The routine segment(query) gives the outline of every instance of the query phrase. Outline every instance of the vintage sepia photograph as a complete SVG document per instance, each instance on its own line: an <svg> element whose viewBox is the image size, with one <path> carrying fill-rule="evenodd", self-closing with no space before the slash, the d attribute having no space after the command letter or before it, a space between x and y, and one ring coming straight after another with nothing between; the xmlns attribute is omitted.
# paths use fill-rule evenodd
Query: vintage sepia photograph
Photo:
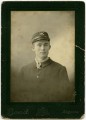
<svg viewBox="0 0 86 120"><path fill-rule="evenodd" d="M85 65L84 59L85 53L85 31L84 27L85 23L85 6L83 2L69 1L60 2L50 1L42 2L17 1L9 2L2 2L1 21L1 51L2 49L1 56L1 67L2 65L1 72L1 114L3 118L14 119L32 119L36 118L38 119L43 118L56 119L76 119L83 118L84 114L84 96L85 87L84 83L85 79L84 65Z"/></svg>
<svg viewBox="0 0 86 120"><path fill-rule="evenodd" d="M14 102L66 102L70 101L70 102L75 100L74 92L75 84L75 57L74 59L75 51L75 11L11 11L11 101Z"/></svg>

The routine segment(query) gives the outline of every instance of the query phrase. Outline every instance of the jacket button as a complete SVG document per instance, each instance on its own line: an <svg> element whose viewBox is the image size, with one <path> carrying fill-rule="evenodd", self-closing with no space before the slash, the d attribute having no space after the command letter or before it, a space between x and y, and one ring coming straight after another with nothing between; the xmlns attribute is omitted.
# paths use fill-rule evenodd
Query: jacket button
<svg viewBox="0 0 86 120"><path fill-rule="evenodd" d="M37 77L38 78L39 78L38 74Z"/></svg>

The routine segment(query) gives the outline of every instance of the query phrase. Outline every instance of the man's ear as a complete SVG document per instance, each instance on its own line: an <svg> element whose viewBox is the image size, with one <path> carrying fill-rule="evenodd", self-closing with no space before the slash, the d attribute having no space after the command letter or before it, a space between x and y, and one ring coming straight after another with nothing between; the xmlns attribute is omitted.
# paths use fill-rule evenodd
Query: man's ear
<svg viewBox="0 0 86 120"><path fill-rule="evenodd" d="M34 51L34 44L32 44L32 51Z"/></svg>
<svg viewBox="0 0 86 120"><path fill-rule="evenodd" d="M49 48L50 50L51 48L51 44Z"/></svg>

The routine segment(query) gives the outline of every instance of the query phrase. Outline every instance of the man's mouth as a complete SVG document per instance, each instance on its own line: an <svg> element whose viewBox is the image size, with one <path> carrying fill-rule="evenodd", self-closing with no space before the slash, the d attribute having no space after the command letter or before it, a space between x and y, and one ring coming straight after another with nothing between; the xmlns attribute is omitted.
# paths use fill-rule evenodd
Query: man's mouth
<svg viewBox="0 0 86 120"><path fill-rule="evenodd" d="M47 53L45 52L39 52L42 53Z"/></svg>

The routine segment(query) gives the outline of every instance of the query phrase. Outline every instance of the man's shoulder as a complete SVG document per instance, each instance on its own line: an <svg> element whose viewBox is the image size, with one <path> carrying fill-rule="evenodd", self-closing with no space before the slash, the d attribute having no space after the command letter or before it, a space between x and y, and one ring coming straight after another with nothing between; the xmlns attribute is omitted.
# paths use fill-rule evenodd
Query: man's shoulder
<svg viewBox="0 0 86 120"><path fill-rule="evenodd" d="M29 63L25 65L21 68L22 70L27 69L31 69L35 64L34 60L33 62Z"/></svg>
<svg viewBox="0 0 86 120"><path fill-rule="evenodd" d="M52 60L52 64L53 63L52 65L56 68L63 69L65 69L65 66L57 62Z"/></svg>
<svg viewBox="0 0 86 120"><path fill-rule="evenodd" d="M52 69L54 68L55 69L62 69L60 70L67 68L61 64L60 63L50 59L50 61L52 64L51 63ZM22 67L22 70L30 70L28 69L32 70L32 68L36 67L36 65L35 61L32 62L27 64Z"/></svg>

